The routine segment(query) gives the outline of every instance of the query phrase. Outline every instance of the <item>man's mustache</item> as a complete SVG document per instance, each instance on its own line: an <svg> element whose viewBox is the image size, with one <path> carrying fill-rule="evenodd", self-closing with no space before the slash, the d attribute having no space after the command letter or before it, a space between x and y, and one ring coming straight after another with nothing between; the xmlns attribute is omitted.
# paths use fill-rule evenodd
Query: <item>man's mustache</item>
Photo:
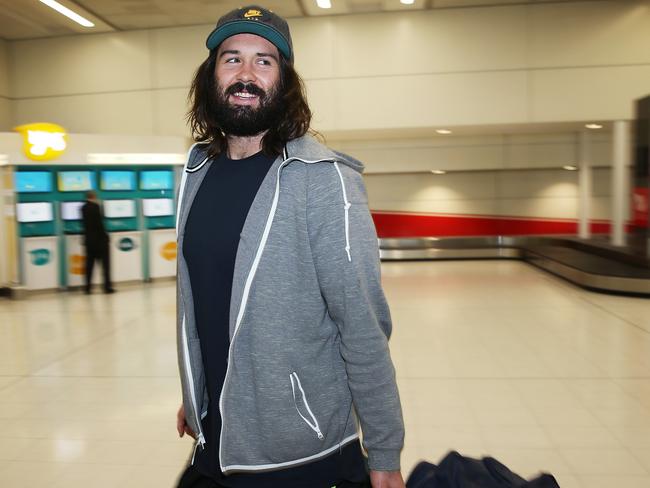
<svg viewBox="0 0 650 488"><path fill-rule="evenodd" d="M266 96L266 92L264 90L253 83L249 83L237 82L227 88L225 92L226 95L233 95L239 92L246 92L263 98Z"/></svg>

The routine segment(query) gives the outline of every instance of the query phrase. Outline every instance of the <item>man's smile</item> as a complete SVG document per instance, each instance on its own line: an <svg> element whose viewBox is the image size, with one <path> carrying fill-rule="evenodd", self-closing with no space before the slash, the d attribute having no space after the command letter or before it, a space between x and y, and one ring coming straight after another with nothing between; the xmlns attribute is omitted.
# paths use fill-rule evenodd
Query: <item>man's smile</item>
<svg viewBox="0 0 650 488"><path fill-rule="evenodd" d="M259 98L259 95L250 92L245 89L244 90L236 91L229 94L229 98L232 103L239 105L252 105L258 102Z"/></svg>

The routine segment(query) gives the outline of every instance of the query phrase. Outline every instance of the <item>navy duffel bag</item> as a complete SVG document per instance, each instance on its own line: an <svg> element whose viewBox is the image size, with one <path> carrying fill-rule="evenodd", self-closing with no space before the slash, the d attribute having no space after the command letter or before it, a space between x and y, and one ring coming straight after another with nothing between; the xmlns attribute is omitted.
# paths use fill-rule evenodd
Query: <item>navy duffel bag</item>
<svg viewBox="0 0 650 488"><path fill-rule="evenodd" d="M413 470L406 483L407 488L560 488L554 477L549 474L542 474L533 480L527 481L513 472L494 458L488 457L479 460L462 456L458 452L452 451L437 466L427 462L420 462Z"/></svg>

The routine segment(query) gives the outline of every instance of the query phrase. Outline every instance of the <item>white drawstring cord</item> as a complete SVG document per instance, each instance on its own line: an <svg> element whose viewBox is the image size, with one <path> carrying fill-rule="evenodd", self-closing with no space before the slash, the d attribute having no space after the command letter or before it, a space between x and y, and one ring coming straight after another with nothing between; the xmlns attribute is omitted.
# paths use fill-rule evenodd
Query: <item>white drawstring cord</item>
<svg viewBox="0 0 650 488"><path fill-rule="evenodd" d="M349 232L349 210L351 206L347 198L346 190L345 185L342 174L339 167L338 162L334 162L334 165L338 173L341 183L344 203L345 219L345 231L346 245L345 249L348 257L348 261L351 262L351 249L350 245Z"/></svg>

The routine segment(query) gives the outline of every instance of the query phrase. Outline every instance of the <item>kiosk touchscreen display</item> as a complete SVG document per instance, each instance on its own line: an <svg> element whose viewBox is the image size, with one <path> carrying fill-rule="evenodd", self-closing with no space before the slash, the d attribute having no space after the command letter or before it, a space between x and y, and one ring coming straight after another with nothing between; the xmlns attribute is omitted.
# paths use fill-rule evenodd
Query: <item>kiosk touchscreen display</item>
<svg viewBox="0 0 650 488"><path fill-rule="evenodd" d="M102 171L100 179L100 188L103 190L135 190L135 172L131 171Z"/></svg>
<svg viewBox="0 0 650 488"><path fill-rule="evenodd" d="M27 203L20 203L16 204L16 220L21 223L42 222L48 222L53 220L53 207L51 202L31 202Z"/></svg>
<svg viewBox="0 0 650 488"><path fill-rule="evenodd" d="M21 193L52 192L52 173L45 171L18 171L14 175L15 192Z"/></svg>
<svg viewBox="0 0 650 488"><path fill-rule="evenodd" d="M61 214L63 220L82 220L81 208L84 204L84 201L72 201L70 202L62 202L61 207Z"/></svg>
<svg viewBox="0 0 650 488"><path fill-rule="evenodd" d="M58 187L59 191L63 192L86 191L93 189L93 176L91 171L63 171L58 173Z"/></svg>
<svg viewBox="0 0 650 488"><path fill-rule="evenodd" d="M173 199L143 199L143 212L144 216L149 217L169 216L174 215L174 210Z"/></svg>
<svg viewBox="0 0 650 488"><path fill-rule="evenodd" d="M140 190L168 190L173 189L173 171L142 171L140 174Z"/></svg>
<svg viewBox="0 0 650 488"><path fill-rule="evenodd" d="M105 200L103 203L104 216L108 218L124 218L135 217L136 215L135 200Z"/></svg>

